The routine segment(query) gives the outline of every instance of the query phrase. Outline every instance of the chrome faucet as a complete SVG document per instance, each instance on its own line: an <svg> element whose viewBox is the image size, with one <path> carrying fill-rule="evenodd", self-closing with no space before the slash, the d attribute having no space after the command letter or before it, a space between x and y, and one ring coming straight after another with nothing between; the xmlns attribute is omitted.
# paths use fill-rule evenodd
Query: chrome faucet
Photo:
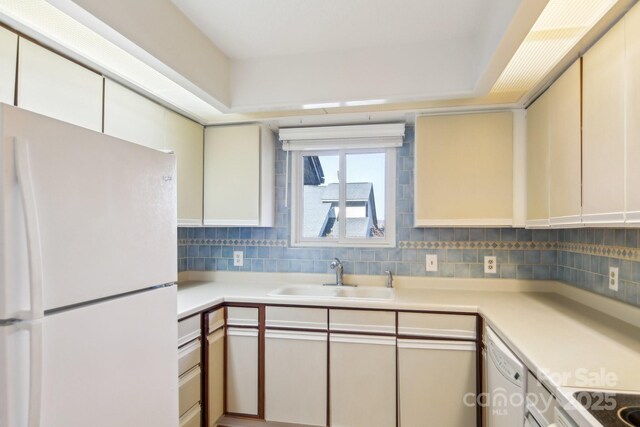
<svg viewBox="0 0 640 427"><path fill-rule="evenodd" d="M387 282L386 286L389 288L393 288L393 275L391 271L389 270L387 270L384 272L387 276Z"/></svg>
<svg viewBox="0 0 640 427"><path fill-rule="evenodd" d="M343 286L343 274L344 268L342 263L339 258L334 258L330 265L331 269L335 270L336 278L336 285L339 286Z"/></svg>

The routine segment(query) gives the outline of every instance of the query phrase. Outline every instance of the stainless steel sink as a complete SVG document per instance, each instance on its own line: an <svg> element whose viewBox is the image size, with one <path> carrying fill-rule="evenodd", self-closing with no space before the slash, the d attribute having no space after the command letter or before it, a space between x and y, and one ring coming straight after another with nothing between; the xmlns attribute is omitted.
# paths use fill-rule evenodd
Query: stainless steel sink
<svg viewBox="0 0 640 427"><path fill-rule="evenodd" d="M635 427L640 427L640 407L626 407L619 410L618 416L628 425Z"/></svg>
<svg viewBox="0 0 640 427"><path fill-rule="evenodd" d="M332 287L326 286L306 285L292 285L279 288L269 294L269 296L305 298L323 298L350 299L383 300L392 300L395 296L394 289L390 288L374 287L346 287L336 286Z"/></svg>

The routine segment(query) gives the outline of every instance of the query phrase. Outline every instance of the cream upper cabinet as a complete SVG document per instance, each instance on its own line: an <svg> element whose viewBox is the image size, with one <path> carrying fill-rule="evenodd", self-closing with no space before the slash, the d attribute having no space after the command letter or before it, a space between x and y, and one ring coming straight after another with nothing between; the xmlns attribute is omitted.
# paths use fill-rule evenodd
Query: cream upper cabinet
<svg viewBox="0 0 640 427"><path fill-rule="evenodd" d="M581 64L579 59L550 87L547 93L548 98L549 124L550 175L549 180L550 187L549 200L550 220L551 226L573 226L581 224L582 187L581 130Z"/></svg>
<svg viewBox="0 0 640 427"><path fill-rule="evenodd" d="M18 35L0 26L0 102L13 105L14 101L15 85Z"/></svg>
<svg viewBox="0 0 640 427"><path fill-rule="evenodd" d="M625 38L624 20L618 23L607 33L584 55L583 62L583 207L582 216L584 224L603 224L622 223L625 218L624 170L625 156Z"/></svg>
<svg viewBox="0 0 640 427"><path fill-rule="evenodd" d="M537 227L549 227L549 221L549 105L549 97L548 92L537 99L527 110L527 215L526 226L530 228Z"/></svg>
<svg viewBox="0 0 640 427"><path fill-rule="evenodd" d="M274 225L275 172L275 150L274 135L268 128L258 125L243 125L241 126L229 126L207 127L205 131L204 166L204 225L217 226L255 226L270 227Z"/></svg>
<svg viewBox="0 0 640 427"><path fill-rule="evenodd" d="M165 109L161 106L122 86L112 81L107 79L105 83L104 98L104 133L119 138L155 149L165 149L165 130L163 124L165 116Z"/></svg>
<svg viewBox="0 0 640 427"><path fill-rule="evenodd" d="M513 222L513 114L509 112L486 113L420 117L416 120L415 185L415 226L511 226Z"/></svg>
<svg viewBox="0 0 640 427"><path fill-rule="evenodd" d="M202 225L203 199L203 146L204 130L203 126L169 110L165 110L163 125L166 133L165 138L164 148L173 151L176 157L178 182L177 181L178 215L178 226L193 226Z"/></svg>
<svg viewBox="0 0 640 427"><path fill-rule="evenodd" d="M23 108L57 119L97 131L102 131L102 109L103 77L42 47L20 37L19 44L19 56L17 98L19 107Z"/></svg>
<svg viewBox="0 0 640 427"><path fill-rule="evenodd" d="M638 184L640 180L640 123L638 119L640 115L640 7L634 6L625 17L625 43L626 57L625 70L627 82L626 95L626 120L627 132L626 139L627 145L626 174L626 219L628 223L640 223L640 188Z"/></svg>

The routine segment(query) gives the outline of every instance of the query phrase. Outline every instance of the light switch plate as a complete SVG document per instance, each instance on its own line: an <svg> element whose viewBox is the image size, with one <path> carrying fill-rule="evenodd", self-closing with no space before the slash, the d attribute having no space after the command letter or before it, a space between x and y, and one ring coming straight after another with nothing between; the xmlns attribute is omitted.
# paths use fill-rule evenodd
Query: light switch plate
<svg viewBox="0 0 640 427"><path fill-rule="evenodd" d="M609 289L617 292L618 290L618 284L619 268L617 267L610 267L609 270Z"/></svg>
<svg viewBox="0 0 640 427"><path fill-rule="evenodd" d="M234 266L242 267L243 265L243 252L241 251L235 251L233 252Z"/></svg>
<svg viewBox="0 0 640 427"><path fill-rule="evenodd" d="M497 260L496 256L485 256L484 259L484 272L488 274L496 274L497 272Z"/></svg>
<svg viewBox="0 0 640 427"><path fill-rule="evenodd" d="M429 272L434 272L438 271L438 264L437 255L433 254L427 254L426 257L426 271Z"/></svg>

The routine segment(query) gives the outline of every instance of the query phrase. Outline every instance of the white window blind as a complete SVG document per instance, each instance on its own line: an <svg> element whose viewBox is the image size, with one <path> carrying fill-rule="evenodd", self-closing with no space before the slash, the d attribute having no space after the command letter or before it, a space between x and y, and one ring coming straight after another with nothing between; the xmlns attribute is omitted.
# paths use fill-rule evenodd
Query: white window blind
<svg viewBox="0 0 640 427"><path fill-rule="evenodd" d="M400 123L388 124L358 125L319 127L293 128L279 129L279 139L283 142L283 151L308 151L350 149L369 149L392 148L402 146L405 132L405 123Z"/></svg>

